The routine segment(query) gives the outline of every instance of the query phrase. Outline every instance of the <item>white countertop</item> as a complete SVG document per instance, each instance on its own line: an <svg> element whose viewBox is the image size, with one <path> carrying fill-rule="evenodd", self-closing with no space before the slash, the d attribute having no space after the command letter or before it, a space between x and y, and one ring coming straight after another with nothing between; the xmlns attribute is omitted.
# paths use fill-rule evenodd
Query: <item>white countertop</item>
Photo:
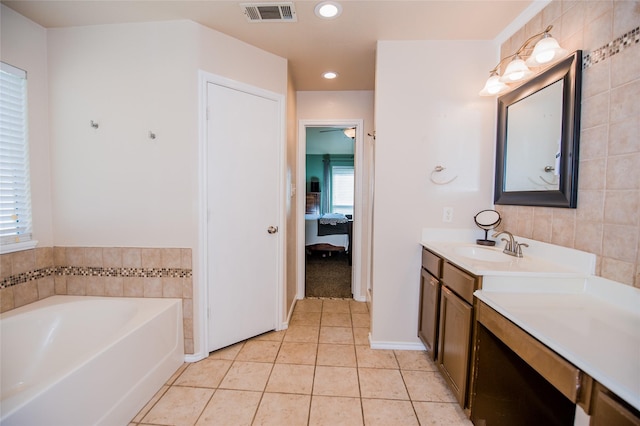
<svg viewBox="0 0 640 426"><path fill-rule="evenodd" d="M527 290L522 287L508 293L503 287L494 291L486 288L476 291L474 295L501 314L636 408L640 410L640 290L622 284L596 277L586 278L581 289L574 285L566 286L566 292L557 289L555 293L537 292L540 287ZM561 288L563 279L553 280Z"/></svg>

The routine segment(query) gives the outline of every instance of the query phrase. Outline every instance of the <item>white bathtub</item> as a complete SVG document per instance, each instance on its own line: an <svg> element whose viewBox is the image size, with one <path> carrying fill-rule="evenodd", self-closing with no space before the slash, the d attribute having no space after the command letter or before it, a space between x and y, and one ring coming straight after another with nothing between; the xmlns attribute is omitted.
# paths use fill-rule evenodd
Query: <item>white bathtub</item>
<svg viewBox="0 0 640 426"><path fill-rule="evenodd" d="M184 361L182 318L182 304L180 299L154 299L65 296L53 296L0 315L1 369L1 383L0 422L1 426L20 425L74 426L101 425L126 425L179 367Z"/></svg>

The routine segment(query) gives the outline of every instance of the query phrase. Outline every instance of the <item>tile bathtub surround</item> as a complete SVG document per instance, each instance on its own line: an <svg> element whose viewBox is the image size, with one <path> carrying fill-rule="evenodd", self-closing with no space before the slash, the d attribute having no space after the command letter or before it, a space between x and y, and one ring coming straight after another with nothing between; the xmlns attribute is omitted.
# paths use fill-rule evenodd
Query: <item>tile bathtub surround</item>
<svg viewBox="0 0 640 426"><path fill-rule="evenodd" d="M508 206L496 206L503 216L503 227L521 236L594 253L597 257L597 275L640 288L640 159L640 50L640 33L638 27L640 20L640 3L636 1L599 1L579 2L567 0L554 0L502 45L503 57L531 35L540 31L550 24L554 26L552 33L565 48L571 51L583 49L585 59L583 73L578 202L577 209L559 209L540 207Z"/></svg>
<svg viewBox="0 0 640 426"><path fill-rule="evenodd" d="M343 299L305 299L297 302L289 329L268 333L211 353L209 357L196 363L184 364L135 417L130 425L347 425L416 425L420 424L471 425L438 372L436 366L423 351L371 350L368 343L369 315L366 303Z"/></svg>
<svg viewBox="0 0 640 426"><path fill-rule="evenodd" d="M0 311L4 312L56 294L121 297L162 297L183 299L183 321L185 344L185 353L193 353L192 255L191 249L137 248L48 247L0 255Z"/></svg>

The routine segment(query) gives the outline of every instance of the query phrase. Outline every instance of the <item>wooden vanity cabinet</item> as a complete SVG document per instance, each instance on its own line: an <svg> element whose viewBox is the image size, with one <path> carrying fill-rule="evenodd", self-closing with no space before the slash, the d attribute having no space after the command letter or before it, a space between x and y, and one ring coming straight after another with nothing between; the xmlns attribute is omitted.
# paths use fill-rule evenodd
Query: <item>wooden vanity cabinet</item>
<svg viewBox="0 0 640 426"><path fill-rule="evenodd" d="M620 426L640 426L640 413L632 407L625 403L619 398L599 383L595 383L591 399L590 426L609 426L613 425Z"/></svg>
<svg viewBox="0 0 640 426"><path fill-rule="evenodd" d="M449 263L445 262L443 266L443 274L441 282L440 309L437 364L441 372L462 408L467 408L472 354L473 308L473 292L481 285L481 277L474 276Z"/></svg>
<svg viewBox="0 0 640 426"><path fill-rule="evenodd" d="M431 252L423 248L422 253L422 263L420 285L420 299L419 312L418 335L433 360L437 357L437 341L440 295L440 280L443 260L438 256Z"/></svg>

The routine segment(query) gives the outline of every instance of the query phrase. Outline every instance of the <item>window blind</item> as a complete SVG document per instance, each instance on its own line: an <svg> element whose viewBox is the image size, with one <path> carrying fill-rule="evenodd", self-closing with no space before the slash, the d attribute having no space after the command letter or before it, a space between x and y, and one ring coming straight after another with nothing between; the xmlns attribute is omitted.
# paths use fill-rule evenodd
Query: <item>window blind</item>
<svg viewBox="0 0 640 426"><path fill-rule="evenodd" d="M0 244L7 245L31 240L31 213L29 157L27 131L27 89L26 72L1 61L0 74Z"/></svg>
<svg viewBox="0 0 640 426"><path fill-rule="evenodd" d="M332 176L332 185L331 189L332 199L332 212L347 214L353 214L354 194L354 166L332 166L331 170Z"/></svg>

